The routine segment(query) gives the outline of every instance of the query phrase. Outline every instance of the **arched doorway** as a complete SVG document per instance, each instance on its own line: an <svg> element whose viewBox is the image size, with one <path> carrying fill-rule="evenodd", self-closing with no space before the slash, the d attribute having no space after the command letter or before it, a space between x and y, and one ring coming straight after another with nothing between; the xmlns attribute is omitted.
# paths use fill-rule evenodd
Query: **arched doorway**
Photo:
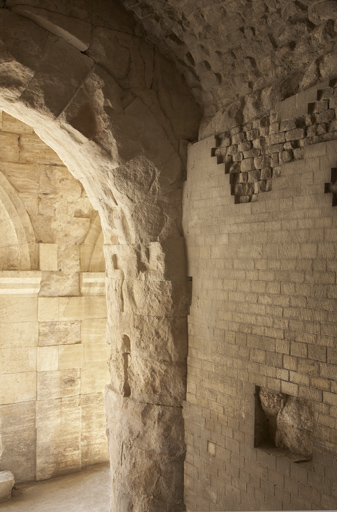
<svg viewBox="0 0 337 512"><path fill-rule="evenodd" d="M93 209L80 183L71 175L57 155L38 138L30 127L18 121L4 112L0 112L0 140L4 149L0 157L0 307L1 311L0 328L0 407L2 450L0 468L10 470L15 476L16 482L44 479L79 470L89 465L108 460L104 403L104 387L109 382L108 361L110 351L106 343L106 314L104 262L102 232L98 215Z"/></svg>
<svg viewBox="0 0 337 512"><path fill-rule="evenodd" d="M103 5L100 19L104 19L104 28L91 22L91 45L86 52L78 47L77 39L64 37L62 17L48 13L48 30L31 21L29 11L0 10L2 61L0 68L0 107L33 127L42 140L55 150L71 172L82 184L93 206L100 214L105 242L108 319L108 339L111 344L110 384L106 394L112 485L112 510L167 511L180 510L183 505L183 467L184 451L182 403L185 397L187 337L188 287L181 222L181 200L186 144L197 135L199 112L173 66L139 36L131 23L116 9L110 1ZM67 35L79 27L67 21ZM104 5L110 11L103 18Z"/></svg>

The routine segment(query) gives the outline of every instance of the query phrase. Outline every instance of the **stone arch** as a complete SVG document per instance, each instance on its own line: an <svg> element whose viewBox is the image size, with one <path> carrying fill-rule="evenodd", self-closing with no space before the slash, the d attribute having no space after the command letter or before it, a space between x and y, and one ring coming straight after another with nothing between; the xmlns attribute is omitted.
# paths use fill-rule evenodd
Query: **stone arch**
<svg viewBox="0 0 337 512"><path fill-rule="evenodd" d="M188 306L184 245L181 226L181 200L185 150L188 140L196 138L199 113L186 88L177 76L173 67L159 53L137 36L132 25L123 19L123 30L93 26L91 44L85 54L62 36L62 31L48 30L9 9L1 9L0 14L1 61L0 66L0 108L33 127L38 136L55 151L75 177L81 181L93 206L100 213L105 241L108 307L108 335L111 346L111 383L106 395L110 449L112 476L112 510L169 511L181 509L183 500L183 465L184 453L182 403L185 397L186 353L187 349L186 317ZM124 396L125 373L123 341L126 335L130 340L128 351L128 374L129 396Z"/></svg>
<svg viewBox="0 0 337 512"><path fill-rule="evenodd" d="M0 206L1 232L5 234L1 242L0 250L1 266L2 270L33 270L37 268L37 255L34 231L28 214L25 207L16 191L1 171L0 173Z"/></svg>

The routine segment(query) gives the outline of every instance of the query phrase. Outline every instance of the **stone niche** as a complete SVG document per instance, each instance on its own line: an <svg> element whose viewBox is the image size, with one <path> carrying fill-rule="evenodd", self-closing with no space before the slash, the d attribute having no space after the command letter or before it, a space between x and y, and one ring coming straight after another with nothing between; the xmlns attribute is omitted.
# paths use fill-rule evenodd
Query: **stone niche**
<svg viewBox="0 0 337 512"><path fill-rule="evenodd" d="M0 409L2 452L0 470L12 471L16 482L44 479L79 470L86 466L109 460L104 403L104 388L109 381L108 360L111 348L106 344L106 320L105 271L102 230L98 214L93 208L82 186L70 173L55 153L37 137L32 129L4 112L0 112L0 139L2 148L0 159Z"/></svg>
<svg viewBox="0 0 337 512"><path fill-rule="evenodd" d="M265 388L260 387L256 387L255 400L255 424L254 441L255 447L273 451L274 448L278 449L279 453L289 458L294 462L303 462L312 460L313 444L313 411L312 404L307 400L297 398L281 393L272 392Z"/></svg>

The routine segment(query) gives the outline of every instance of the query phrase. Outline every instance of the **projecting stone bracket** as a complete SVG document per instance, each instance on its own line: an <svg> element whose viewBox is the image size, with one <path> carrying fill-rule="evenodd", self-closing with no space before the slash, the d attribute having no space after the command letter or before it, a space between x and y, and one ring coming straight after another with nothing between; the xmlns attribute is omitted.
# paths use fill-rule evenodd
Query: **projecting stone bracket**
<svg viewBox="0 0 337 512"><path fill-rule="evenodd" d="M325 183L325 188L324 192L327 193L331 193L332 195L332 206L337 206L337 168L332 168L331 171L331 182L329 183Z"/></svg>

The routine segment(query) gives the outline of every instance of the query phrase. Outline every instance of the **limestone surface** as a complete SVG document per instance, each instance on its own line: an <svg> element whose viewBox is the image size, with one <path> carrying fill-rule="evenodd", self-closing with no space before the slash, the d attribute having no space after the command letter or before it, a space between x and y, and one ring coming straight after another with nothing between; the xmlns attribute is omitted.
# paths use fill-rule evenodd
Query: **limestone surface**
<svg viewBox="0 0 337 512"><path fill-rule="evenodd" d="M0 474L0 503L8 501L11 497L11 492L15 482L14 477L14 475L9 471L1 471Z"/></svg>

